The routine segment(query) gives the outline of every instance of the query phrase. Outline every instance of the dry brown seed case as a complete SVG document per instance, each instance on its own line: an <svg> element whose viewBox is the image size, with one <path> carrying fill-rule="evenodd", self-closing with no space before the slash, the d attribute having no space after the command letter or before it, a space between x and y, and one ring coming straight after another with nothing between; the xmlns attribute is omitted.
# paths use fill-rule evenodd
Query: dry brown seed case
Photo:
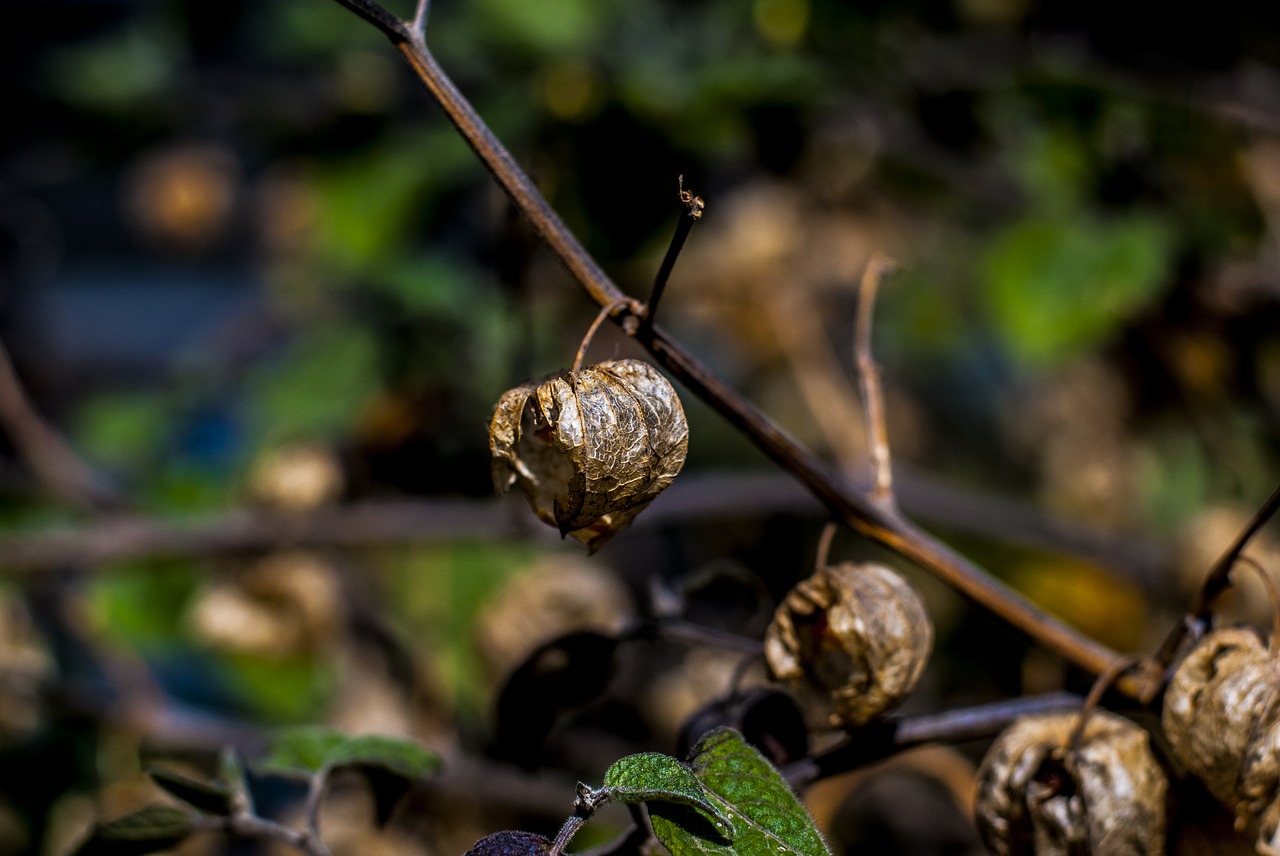
<svg viewBox="0 0 1280 856"><path fill-rule="evenodd" d="M765 638L765 654L773 676L803 689L811 687L829 695L833 709L830 720L836 726L858 726L892 707L913 689L925 666L932 647L933 629L918 593L897 573L881 564L847 562L820 568L814 575L796 585L776 611Z"/></svg>
<svg viewBox="0 0 1280 856"><path fill-rule="evenodd" d="M495 487L500 493L519 483L539 518L588 545L593 553L630 523L679 473L687 453L688 427L680 401L670 383L648 364L633 359L600 363L510 390L499 399L490 425L490 441Z"/></svg>
<svg viewBox="0 0 1280 856"><path fill-rule="evenodd" d="M1124 718L1100 710L1089 717L1076 752L1070 754L1067 747L1082 714L1074 712L1027 717L1017 721L996 739L979 769L975 815L979 829L989 848L999 856L1065 856L1085 853L1094 856L1157 856L1164 854L1167 778L1152 753L1147 732Z"/></svg>
<svg viewBox="0 0 1280 856"><path fill-rule="evenodd" d="M1164 695L1163 726L1174 756L1234 812L1241 829L1256 821L1260 823L1257 850L1264 854L1280 854L1280 797L1280 712L1278 708L1276 663L1257 631L1250 628L1227 628L1211 632L1197 644L1179 665Z"/></svg>

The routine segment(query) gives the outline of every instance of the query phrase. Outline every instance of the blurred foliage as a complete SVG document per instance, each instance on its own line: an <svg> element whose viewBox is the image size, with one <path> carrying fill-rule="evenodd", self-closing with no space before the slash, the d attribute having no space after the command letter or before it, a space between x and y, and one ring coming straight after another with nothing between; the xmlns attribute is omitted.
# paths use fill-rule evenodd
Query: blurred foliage
<svg viewBox="0 0 1280 856"><path fill-rule="evenodd" d="M1195 17L1057 0L650 2L611 0L435 0L428 38L440 61L577 233L628 293L643 298L675 222L677 175L709 204L664 298L663 324L793 433L834 457L843 445L815 415L824 396L804 392L816 379L852 398L853 286L870 251L889 251L902 265L877 308L876 347L888 388L890 436L902 462L1109 531L1184 536L1212 511L1256 504L1280 476L1280 129L1280 15L1235 1ZM420 496L481 498L491 491L484 427L500 391L566 367L594 310L510 207L383 37L329 0L212 3L22 0L0 36L0 60L16 125L0 142L0 331L40 407L147 512L165 517L281 502L248 483L261 463L302 444L342 471L313 503ZM66 569L71 605L23 594L64 678L145 670L156 687L213 717L411 730L435 747L482 747L499 681L476 638L478 619L523 570L576 560L532 538L493 537L317 559L332 598L299 646L273 654L220 647L193 619L217 578L218 620L294 623L315 617L297 592L256 589L248 557ZM807 568L818 521L772 510L627 533L597 561L640 593L720 559L736 560L776 595ZM1172 586L1138 592L1103 569L1003 544L998 522L962 547L1032 595L1120 644L1142 646L1165 625ZM724 690L692 664L647 652L615 679L597 706L555 725L606 740L562 740L566 768L597 779L604 748L649 748L671 728L654 686L693 709ZM1021 687L1024 649L957 605L938 623L939 650L966 679L935 677L929 707ZM74 800L40 808L0 795L0 853L69 853ZM691 436L688 475L768 465L702 404L686 401ZM69 518L8 469L0 473L0 516L14 532ZM53 714L23 762L40 763L91 730L82 719ZM48 764L51 795L82 793L88 763ZM800 318L800 307L820 321L803 354L775 330ZM631 356L631 346L602 332L593 354ZM459 839L478 831L474 810L453 818ZM141 806L115 793L96 812ZM569 629L549 622L528 650Z"/></svg>

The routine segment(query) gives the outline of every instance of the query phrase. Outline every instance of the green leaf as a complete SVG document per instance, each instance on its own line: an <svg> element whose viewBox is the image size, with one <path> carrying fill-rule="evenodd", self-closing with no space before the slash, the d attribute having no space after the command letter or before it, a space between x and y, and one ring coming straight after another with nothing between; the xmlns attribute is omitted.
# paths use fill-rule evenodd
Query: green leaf
<svg viewBox="0 0 1280 856"><path fill-rule="evenodd" d="M258 771L292 777L307 777L336 767L373 767L394 773L406 779L421 778L439 770L441 764L437 755L413 742L397 738L373 735L350 736L335 730L319 726L306 726L279 731L266 758L257 765Z"/></svg>
<svg viewBox="0 0 1280 856"><path fill-rule="evenodd" d="M192 818L185 810L164 806L150 806L134 813L98 826L88 840L75 852L75 856L139 856L171 848L185 839L194 829Z"/></svg>
<svg viewBox="0 0 1280 856"><path fill-rule="evenodd" d="M732 842L719 837L701 815L678 803L658 801L649 805L653 828L657 837L673 856L830 856L830 852L807 812L775 769L734 730L719 728L706 733L695 748L689 765L710 799L735 826Z"/></svg>
<svg viewBox="0 0 1280 856"><path fill-rule="evenodd" d="M327 760L330 767L351 766L375 767L395 773L407 779L419 779L438 772L441 767L440 759L436 754L416 743L403 739L377 735L364 735L347 738L330 752Z"/></svg>
<svg viewBox="0 0 1280 856"><path fill-rule="evenodd" d="M178 799L207 814L222 816L229 816L233 810L233 795L229 787L219 782L209 782L196 779L160 767L151 767L146 770L147 775L162 789Z"/></svg>
<svg viewBox="0 0 1280 856"><path fill-rule="evenodd" d="M1098 343L1157 296L1166 279L1172 256L1172 233L1161 220L1137 215L1108 219L1090 218L1083 214L1067 219L1030 218L1013 224L994 240L985 260L984 284L991 315L1007 345L1020 361L1036 366L1055 365Z"/></svg>
<svg viewBox="0 0 1280 856"><path fill-rule="evenodd" d="M661 801L692 806L708 815L720 833L728 840L733 840L735 831L732 823L708 797L702 785L687 766L672 757L658 753L643 753L625 757L612 765L605 774L603 786L611 799L626 803Z"/></svg>
<svg viewBox="0 0 1280 856"><path fill-rule="evenodd" d="M304 726L277 731L273 739L267 756L254 766L259 772L297 778L306 778L318 773L326 768L329 755L348 739L346 735L335 730L319 726Z"/></svg>

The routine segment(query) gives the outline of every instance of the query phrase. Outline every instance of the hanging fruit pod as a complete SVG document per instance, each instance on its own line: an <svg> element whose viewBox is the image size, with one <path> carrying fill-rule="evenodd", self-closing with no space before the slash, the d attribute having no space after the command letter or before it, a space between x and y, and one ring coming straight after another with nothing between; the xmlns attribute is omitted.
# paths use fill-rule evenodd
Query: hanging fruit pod
<svg viewBox="0 0 1280 856"><path fill-rule="evenodd" d="M1206 635L1183 659L1166 689L1162 721L1173 755L1235 814L1237 828L1244 830L1258 823L1257 852L1264 854L1280 854L1280 706L1276 660L1256 629L1241 627L1218 629Z"/></svg>
<svg viewBox="0 0 1280 856"><path fill-rule="evenodd" d="M979 769L975 817L984 842L998 856L1161 856L1165 851L1167 777L1152 754L1148 733L1130 721L1102 710L1090 714L1074 750L1069 748L1082 714L1075 712L1030 716L1017 720L996 739Z"/></svg>
<svg viewBox="0 0 1280 856"><path fill-rule="evenodd" d="M680 401L670 383L647 363L628 359L601 363L514 388L500 397L490 424L490 443L495 487L500 494L518 483L540 519L588 545L592 553L627 526L678 475L687 454L688 427Z"/></svg>
<svg viewBox="0 0 1280 856"><path fill-rule="evenodd" d="M812 688L830 697L830 724L839 727L860 726L896 704L914 688L925 666L932 647L933 629L918 593L899 574L881 564L847 562L822 568L795 586L777 609L765 637L765 654L773 678L793 684L803 696Z"/></svg>

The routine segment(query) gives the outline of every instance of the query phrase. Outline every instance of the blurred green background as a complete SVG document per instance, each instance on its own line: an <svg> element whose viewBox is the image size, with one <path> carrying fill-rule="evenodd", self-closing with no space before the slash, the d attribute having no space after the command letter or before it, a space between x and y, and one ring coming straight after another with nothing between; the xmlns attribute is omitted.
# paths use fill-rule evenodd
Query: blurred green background
<svg viewBox="0 0 1280 856"><path fill-rule="evenodd" d="M410 733L453 751L481 752L500 675L528 651L498 631L515 580L550 579L523 596L558 615L521 632L524 645L580 624L615 626L646 605L653 579L749 578L756 602L714 620L750 636L777 597L808 568L822 515L778 475L745 491L727 476L768 474L769 464L701 405L685 397L692 430L684 505L655 506L589 566L491 494L485 423L503 389L567 367L596 308L530 233L382 36L327 0L210 3L125 0L12 0L0 43L10 128L0 139L0 334L38 408L148 516L168 521L244 507L309 509L393 500L439 500L472 515L471 535L353 551L284 551L78 563L9 576L0 665L28 695L0 704L0 853L65 853L86 824L126 803L146 735L105 715L132 696L128 676L225 724L320 721ZM664 298L662 323L738 389L840 467L864 466L851 349L857 279L872 251L901 263L878 304L875 335L905 506L992 570L1120 650L1150 650L1198 578L1280 478L1280 7L1229 0L1206 10L1054 0L712 0L630 3L613 0L435 0L427 39L443 65L581 239L629 294L644 298L678 216L677 177L708 202ZM941 637L920 709L1069 684L1074 679L922 579ZM610 740L568 761L553 742L541 760L587 776L617 748L668 745L693 691L667 687L684 665L634 679L593 726ZM93 522L45 494L11 446L0 446L0 513L9 543ZM1089 550L1032 535L1041 514L1087 535ZM424 846L445 853L489 822L481 813ZM637 355L619 334L603 331L592 356ZM1279 551L1264 539L1256 552L1274 571ZM850 537L843 553L881 556ZM1247 597L1240 615L1269 620ZM90 703L66 701L88 681Z"/></svg>

